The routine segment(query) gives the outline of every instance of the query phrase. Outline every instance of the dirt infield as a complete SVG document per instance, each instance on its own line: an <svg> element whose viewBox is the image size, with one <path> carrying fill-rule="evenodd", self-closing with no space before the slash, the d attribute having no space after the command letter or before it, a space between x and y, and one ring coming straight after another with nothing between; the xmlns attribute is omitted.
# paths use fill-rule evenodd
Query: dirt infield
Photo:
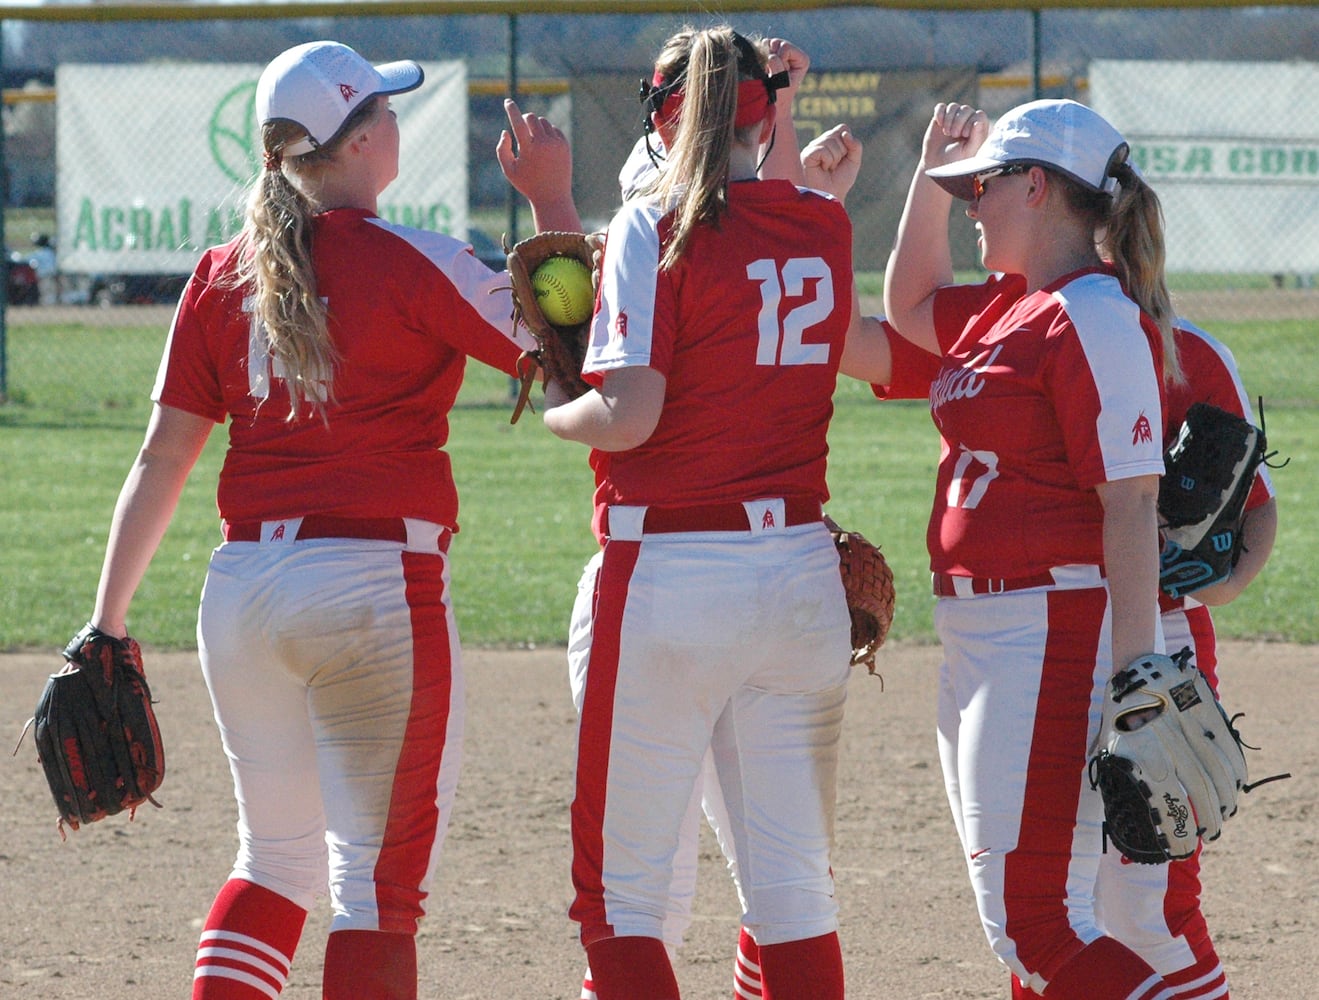
<svg viewBox="0 0 1319 1000"><path fill-rule="evenodd" d="M30 739L0 770L5 830L0 853L0 997L22 1000L159 1000L187 997L200 923L233 858L234 814L229 777L194 654L158 655L147 649L147 667L156 694L169 763L158 810L147 807L132 823L120 815L61 839ZM418 941L423 998L576 998L584 961L569 919L568 827L574 724L562 651L468 651L468 755L430 912ZM1007 978L984 944L942 790L933 733L937 649L901 645L880 651L882 679L854 675L845 725L835 862L849 994L859 999L1007 998ZM1234 643L1223 648L1224 699L1259 752L1251 755L1252 778L1288 769L1296 776L1247 796L1240 814L1205 855L1206 907L1237 1000L1292 1000L1316 996L1312 935L1319 922L1319 838L1315 838L1319 732L1312 715L1317 647ZM737 899L706 830L696 919L676 968L686 998L731 997L731 957L737 934ZM56 658L54 654L0 656L0 732L17 737ZM311 916L285 997L306 1000L319 996L319 973L328 918L323 906Z"/></svg>

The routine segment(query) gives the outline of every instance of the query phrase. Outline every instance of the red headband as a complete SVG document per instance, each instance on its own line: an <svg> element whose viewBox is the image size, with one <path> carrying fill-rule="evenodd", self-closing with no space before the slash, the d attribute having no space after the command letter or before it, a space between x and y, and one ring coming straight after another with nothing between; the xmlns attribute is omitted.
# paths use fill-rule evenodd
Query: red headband
<svg viewBox="0 0 1319 1000"><path fill-rule="evenodd" d="M768 79L750 79L740 82L739 88L735 127L740 128L757 123L766 117L771 101L771 92Z"/></svg>
<svg viewBox="0 0 1319 1000"><path fill-rule="evenodd" d="M743 128L763 120L771 103L771 88L769 80L760 78L743 79L738 86L737 109L734 124L736 128ZM660 116L666 127L676 127L681 111L684 95L683 89L679 87L668 92L664 99ZM661 89L667 85L661 72L656 71L652 79L654 89Z"/></svg>

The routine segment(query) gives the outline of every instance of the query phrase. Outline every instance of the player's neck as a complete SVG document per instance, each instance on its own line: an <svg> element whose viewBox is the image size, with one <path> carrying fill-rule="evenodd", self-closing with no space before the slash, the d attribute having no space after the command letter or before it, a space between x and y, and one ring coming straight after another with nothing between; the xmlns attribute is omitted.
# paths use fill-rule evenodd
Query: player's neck
<svg viewBox="0 0 1319 1000"><path fill-rule="evenodd" d="M1092 240L1075 238L1065 231L1055 230L1038 234L1040 238L1034 242L1023 272L1029 293L1051 285L1062 277L1084 269L1101 266L1102 261Z"/></svg>
<svg viewBox="0 0 1319 1000"><path fill-rule="evenodd" d="M749 148L735 144L730 152L728 171L728 179L730 183L739 181L754 180L758 178L758 148Z"/></svg>

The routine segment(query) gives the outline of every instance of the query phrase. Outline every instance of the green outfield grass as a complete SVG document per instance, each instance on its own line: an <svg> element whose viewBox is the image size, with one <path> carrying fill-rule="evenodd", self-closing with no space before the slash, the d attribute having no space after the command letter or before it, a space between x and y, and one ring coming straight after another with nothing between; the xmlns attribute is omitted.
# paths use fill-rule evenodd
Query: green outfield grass
<svg viewBox="0 0 1319 1000"><path fill-rule="evenodd" d="M122 479L138 448L149 410L148 396L163 340L163 329L92 327L70 325L12 327L8 332L10 402L0 409L0 649L60 647L90 614L111 512ZM580 568L594 548L589 529L591 481L584 448L556 440L531 413L510 427L507 378L474 363L452 421L451 449L462 502L461 530L452 547L454 596L464 643L475 646L562 645ZM1319 623L1313 609L1315 544L1319 525L1314 506L1302 500L1319 492L1319 407L1310 368L1295 361L1313 356L1313 324L1290 322L1204 324L1232 346L1252 392L1266 397L1269 442L1292 462L1276 474L1282 530L1269 568L1242 598L1216 615L1223 636L1319 642ZM924 537L939 442L923 403L876 403L866 387L845 378L840 383L831 435L831 515L881 544L895 571L900 599L893 634L895 639L934 642ZM197 599L210 550L219 541L213 491L227 435L217 428L185 492L176 517L132 608L131 628L149 646L193 647Z"/></svg>

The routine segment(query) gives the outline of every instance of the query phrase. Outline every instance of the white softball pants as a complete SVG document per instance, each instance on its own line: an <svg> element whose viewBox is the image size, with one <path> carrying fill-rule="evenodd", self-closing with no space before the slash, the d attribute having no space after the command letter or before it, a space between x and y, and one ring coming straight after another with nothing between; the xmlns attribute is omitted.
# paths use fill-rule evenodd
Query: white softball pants
<svg viewBox="0 0 1319 1000"><path fill-rule="evenodd" d="M460 648L448 595L448 558L432 540L426 551L387 541L324 539L270 543L228 542L214 551L201 600L198 629L200 656L237 797L239 848L231 877L252 881L306 908L328 888L333 910L332 929L416 933L449 819L461 760L463 691Z"/></svg>
<svg viewBox="0 0 1319 1000"><path fill-rule="evenodd" d="M744 923L762 946L825 935L838 928L828 850L832 840L838 746L850 667L850 627L833 540L819 522L765 533L699 532L609 539L592 600L591 646L579 730L576 797L573 808L574 876L577 894L571 913L582 925L583 944L614 936L664 937L666 919L672 919L673 869L707 752L712 753L725 801L745 906Z"/></svg>
<svg viewBox="0 0 1319 1000"><path fill-rule="evenodd" d="M1040 589L966 598L942 597L935 607L935 624L944 649L938 708L939 747L946 789L986 936L996 955L1022 983L1039 993L1090 945L1108 936L1096 917L1096 888L1102 857L1102 802L1087 780L1087 757L1100 725L1104 687L1111 674L1111 648L1107 588L1071 590ZM1145 976L1135 952L1118 944L1111 947L1112 986L1096 980L1091 996L1097 999L1129 995L1121 985Z"/></svg>
<svg viewBox="0 0 1319 1000"><path fill-rule="evenodd" d="M712 752L707 751L702 763L700 779L695 787L681 825L672 868L668 904L663 917L662 938L671 955L682 945L686 932L692 923L697 879L701 821L703 815L715 835L733 880L741 908L745 911L746 901L741 891L727 807L719 783ZM570 689L575 707L581 712L590 662L594 600L603 553L597 551L587 563L580 579L571 618L567 653Z"/></svg>

